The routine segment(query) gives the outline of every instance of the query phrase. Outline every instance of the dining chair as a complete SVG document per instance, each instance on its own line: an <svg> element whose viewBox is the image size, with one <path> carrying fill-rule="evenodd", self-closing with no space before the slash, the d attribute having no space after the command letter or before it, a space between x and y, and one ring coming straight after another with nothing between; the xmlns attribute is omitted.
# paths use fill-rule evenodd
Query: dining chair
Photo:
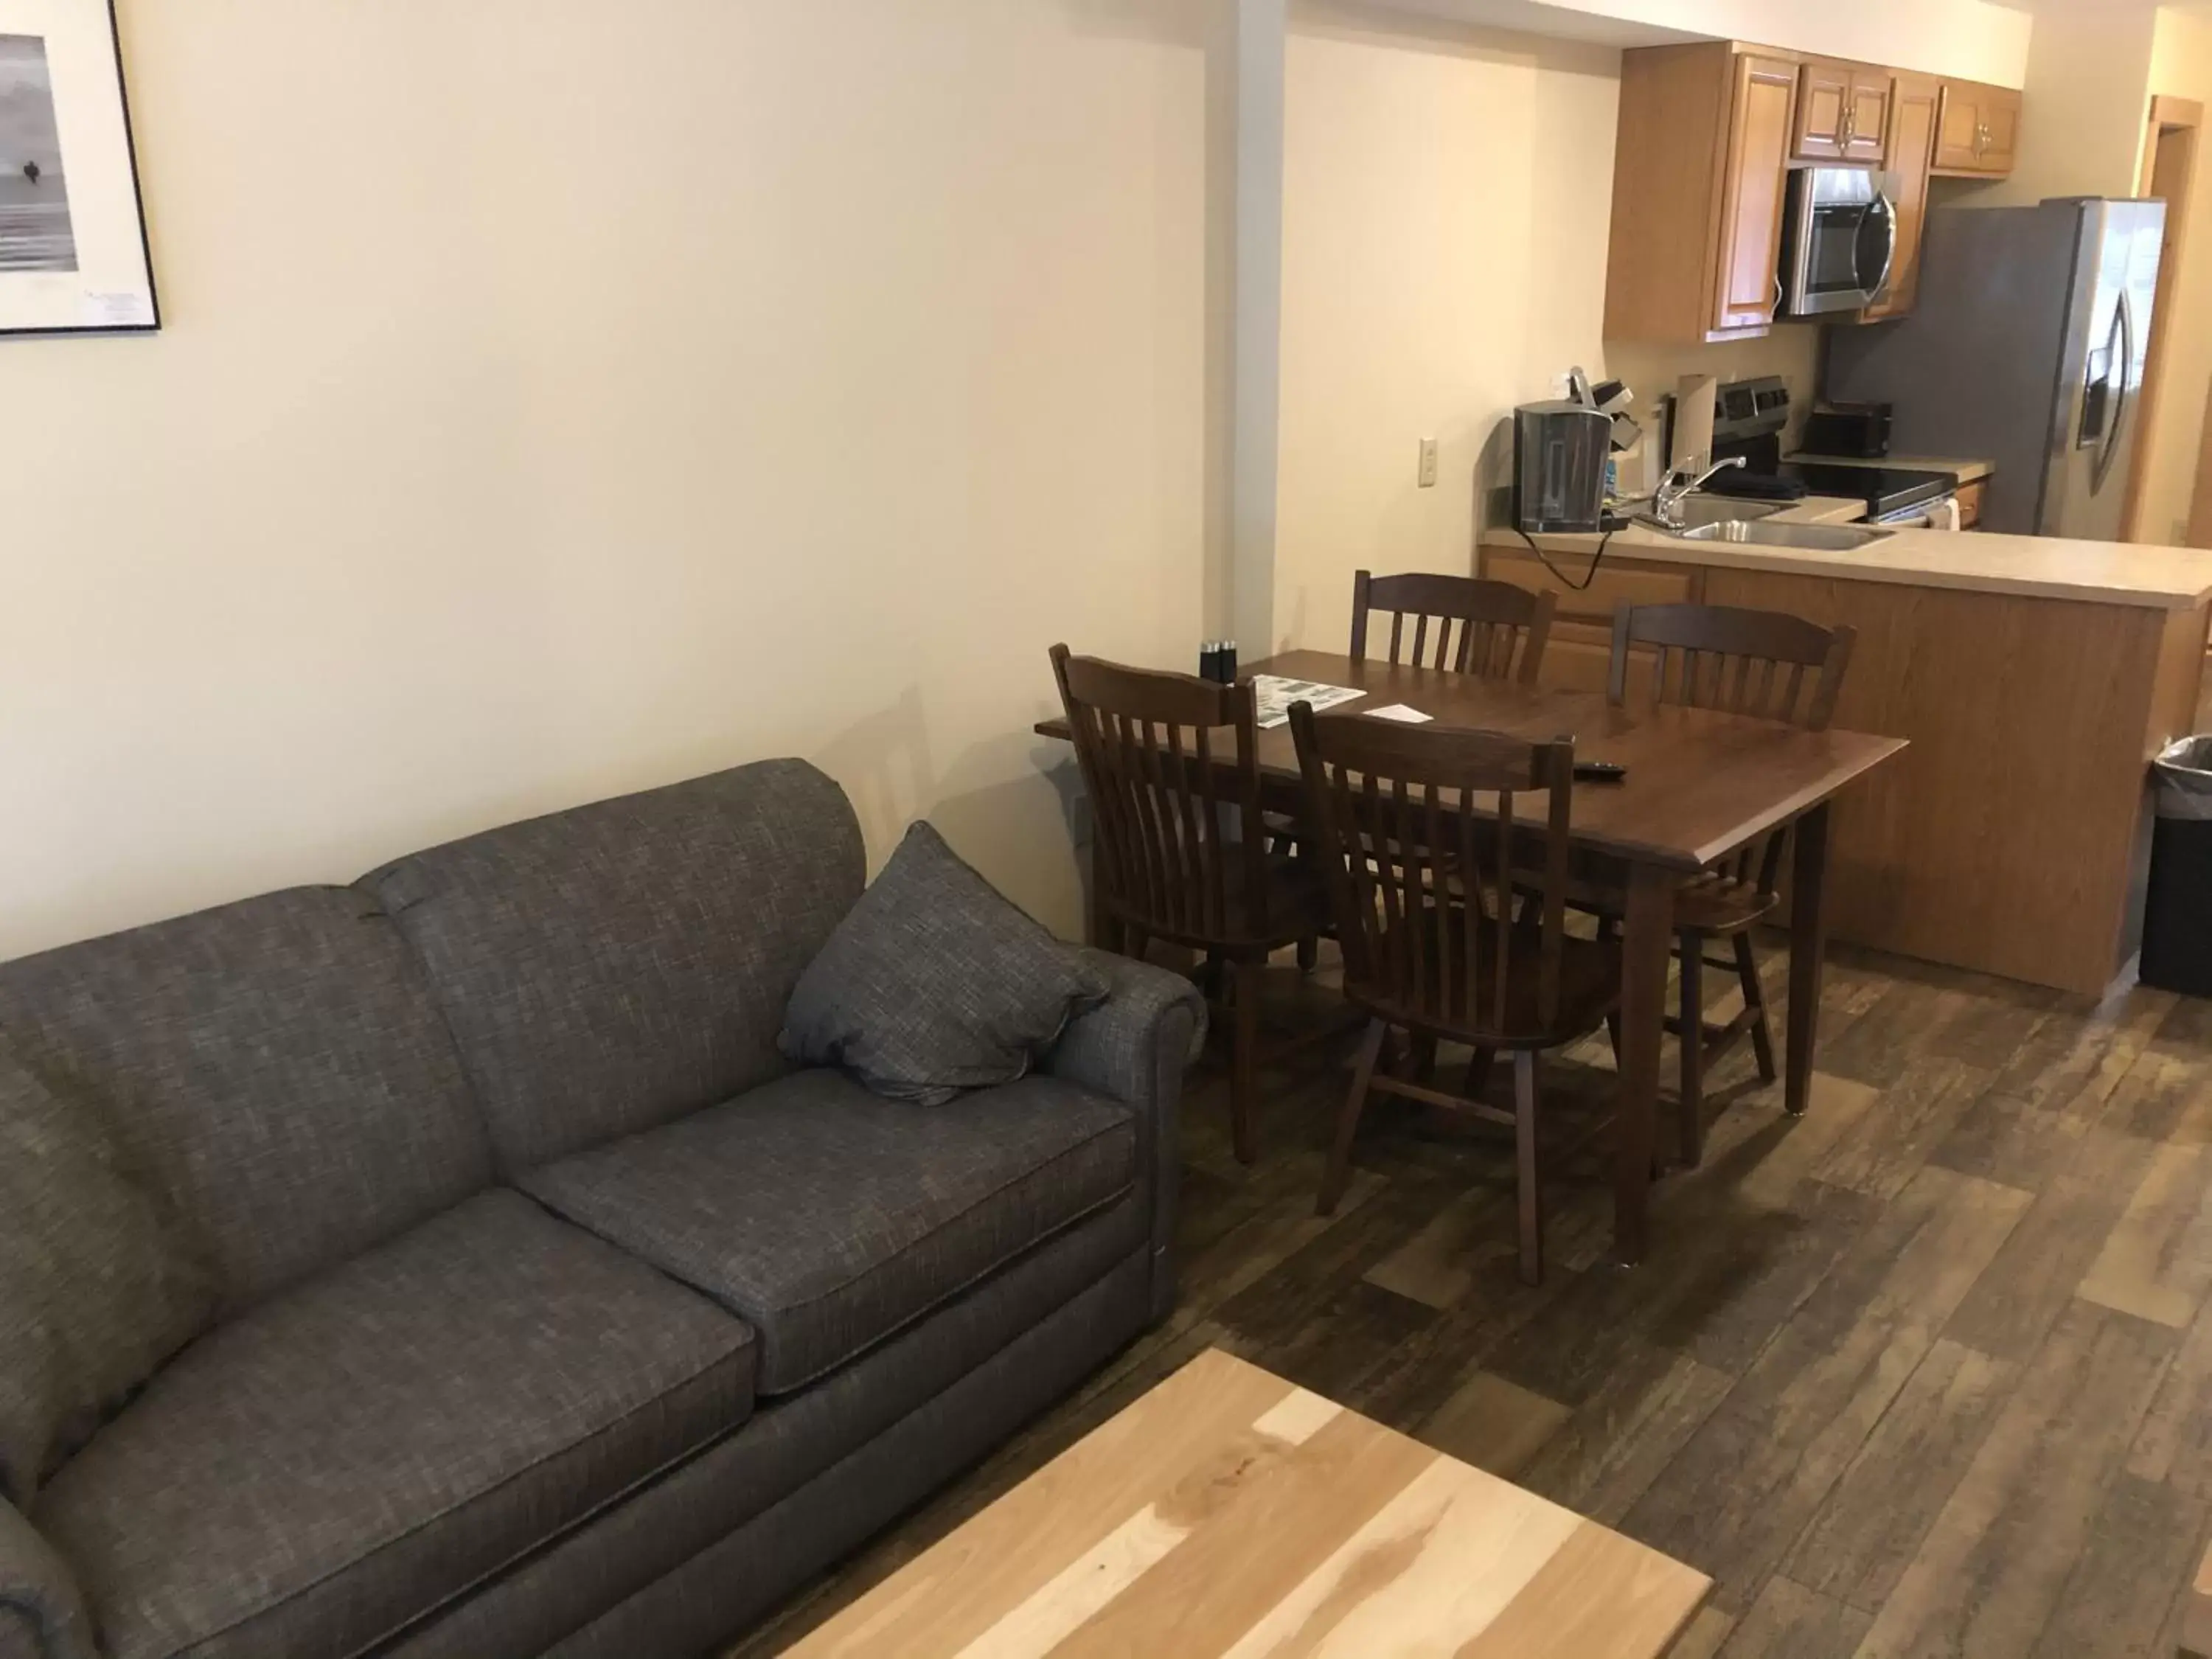
<svg viewBox="0 0 2212 1659"><path fill-rule="evenodd" d="M1624 707L1638 688L1651 702L1693 706L1825 730L1832 719L1856 635L1850 626L1826 628L1788 613L1687 603L1622 607L1616 613L1610 661L1609 700ZM1680 1129L1684 1161L1693 1166L1701 1162L1704 1138L1703 1082L1706 1071L1747 1034L1753 1042L1759 1079L1770 1084L1778 1077L1767 1006L1751 931L1777 909L1790 831L1787 826L1762 838L1680 890L1675 899L1681 988L1679 1014L1667 1027L1677 1034L1680 1048ZM1703 982L1707 967L1736 973L1745 1006L1724 1025L1706 1024ZM1621 914L1618 900L1599 905L1602 936L1612 937ZM1708 942L1720 938L1732 941L1731 957L1708 960Z"/></svg>
<svg viewBox="0 0 2212 1659"><path fill-rule="evenodd" d="M1594 1031L1618 1006L1622 988L1619 946L1571 936L1565 927L1573 789L1573 739L1540 743L1486 732L1397 725L1350 713L1318 715L1303 702L1290 713L1314 835L1344 953L1344 994L1370 1018L1321 1183L1317 1211L1331 1214L1345 1193L1360 1119L1371 1093L1393 1094L1512 1128L1515 1136L1520 1276L1532 1285L1541 1279L1543 1213L1538 1153L1540 1054ZM1452 1094L1386 1072L1378 1062L1390 1030L1403 1027L1419 1042L1446 1040L1514 1055L1514 1106L1510 1113L1473 1097ZM1523 830L1519 800L1534 791L1542 802ZM1516 891L1534 890L1537 903L1516 908Z"/></svg>
<svg viewBox="0 0 2212 1659"><path fill-rule="evenodd" d="M1557 598L1549 592L1536 592L1504 582L1450 574L1417 573L1377 577L1363 569L1355 572L1351 658L1364 662L1368 655L1370 612L1382 611L1391 616L1388 661L1536 684L1553 619ZM1413 621L1409 655L1406 655L1406 623Z"/></svg>
<svg viewBox="0 0 2212 1659"><path fill-rule="evenodd" d="M1121 938L1096 942L1140 956L1151 938L1182 945L1229 964L1231 1025L1231 1130L1237 1158L1249 1165L1256 1159L1258 1012L1262 971L1272 952L1315 937L1324 925L1326 901L1310 860L1270 852L1262 823L1254 692L1249 683L1230 685L1076 655L1060 643L1049 653L1092 810L1097 912L1112 923Z"/></svg>

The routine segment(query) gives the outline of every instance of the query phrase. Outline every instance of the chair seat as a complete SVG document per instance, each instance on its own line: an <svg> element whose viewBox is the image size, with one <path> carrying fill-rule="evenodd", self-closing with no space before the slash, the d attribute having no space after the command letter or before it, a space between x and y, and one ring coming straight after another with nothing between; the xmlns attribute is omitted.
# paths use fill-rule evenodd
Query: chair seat
<svg viewBox="0 0 2212 1659"><path fill-rule="evenodd" d="M761 1334L760 1391L784 1394L839 1367L1051 1237L1118 1200L1135 1182L1135 1123L1124 1107L1055 1079L1034 1076L927 1109L877 1096L836 1071L799 1072L704 1113L528 1172L518 1182L547 1206L742 1315Z"/></svg>
<svg viewBox="0 0 2212 1659"><path fill-rule="evenodd" d="M1537 923L1516 924L1503 1019L1498 1018L1496 990L1496 936L1494 924L1484 923L1477 934L1474 971L1468 973L1466 931L1454 906L1449 927L1439 928L1437 910L1425 909L1421 919L1422 996L1417 1004L1381 997L1361 985L1347 963L1346 994L1388 1021L1425 1027L1482 1048L1546 1048L1572 1041L1592 1030L1619 1006L1621 989L1621 953L1618 943L1564 938L1557 1012L1548 1021L1542 1017L1536 958L1541 945ZM1438 951L1440 933L1449 965L1448 992ZM1403 950L1402 933L1393 933L1390 939Z"/></svg>
<svg viewBox="0 0 2212 1659"><path fill-rule="evenodd" d="M220 1328L187 1349L42 1490L33 1519L78 1573L111 1659L340 1659L365 1651L745 1420L752 1404L755 1334L706 1299L509 1191L489 1192Z"/></svg>
<svg viewBox="0 0 2212 1659"><path fill-rule="evenodd" d="M1325 884L1317 865L1310 859L1270 854L1266 862L1265 926L1255 911L1245 866L1239 859L1224 866L1224 912L1222 927L1172 925L1162 918L1139 915L1109 900L1109 904L1127 925L1138 927L1163 939L1203 947L1279 947L1328 932L1331 921Z"/></svg>

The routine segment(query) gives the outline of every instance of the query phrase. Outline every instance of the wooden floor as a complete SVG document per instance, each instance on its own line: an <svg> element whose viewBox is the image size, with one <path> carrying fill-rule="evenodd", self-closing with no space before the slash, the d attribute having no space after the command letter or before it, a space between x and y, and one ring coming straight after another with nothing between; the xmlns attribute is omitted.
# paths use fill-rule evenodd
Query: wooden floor
<svg viewBox="0 0 2212 1659"><path fill-rule="evenodd" d="M1509 1161L1497 1142L1401 1108L1370 1120L1349 1200L1329 1222L1311 1213L1323 1133L1341 1092L1346 1042L1329 1043L1270 1070L1261 1163L1246 1172L1228 1155L1218 1060L1196 1076L1185 1118L1184 1289L1179 1310L1042 1423L790 1607L738 1654L769 1656L1203 1348L1214 1343L1649 1543L1713 1575L1714 1595L1676 1650L1680 1659L1843 1659L1843 1656L2171 1656L2181 1593L2212 1531L2212 1006L2136 988L2094 1006L2035 989L1840 951L1829 973L1820 1076L1808 1117L1792 1123L1741 1057L1721 1068L1705 1165L1661 1184L1649 1263L1628 1271L1607 1264L1609 1204L1596 1166L1565 1170L1553 1192L1548 1282L1531 1291L1514 1278ZM1602 1043L1584 1045L1555 1069L1564 1119L1610 1086ZM1327 997L1285 969L1275 989L1285 1018Z"/></svg>

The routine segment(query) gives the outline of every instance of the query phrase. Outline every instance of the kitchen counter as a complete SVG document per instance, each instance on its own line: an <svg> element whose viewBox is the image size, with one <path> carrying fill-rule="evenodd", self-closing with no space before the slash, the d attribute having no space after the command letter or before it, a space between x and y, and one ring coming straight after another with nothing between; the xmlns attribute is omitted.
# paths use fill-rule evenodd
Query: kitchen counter
<svg viewBox="0 0 2212 1659"><path fill-rule="evenodd" d="M1620 606L1688 602L1780 611L1856 631L1855 649L1832 720L1836 727L1909 739L1899 760L1839 799L1832 824L1829 908L1834 936L1874 948L2094 996L2105 990L2134 953L2142 920L2136 878L2145 834L2148 762L2170 738L2194 729L2212 612L2212 552L1978 533L1903 529L1862 550L1842 552L1689 541L1638 526L1620 532L1594 569L1597 537L1542 537L1548 568L1511 532L1486 535L1480 574L1554 593L1558 614L1543 661L1545 682L1600 691L1610 683L1613 626ZM1807 501L1761 521L1848 521L1863 505Z"/></svg>
<svg viewBox="0 0 2212 1659"><path fill-rule="evenodd" d="M1633 524L1612 538L1611 551L1646 562L1773 573L2170 610L2191 610L2212 599L2212 550L1904 527L1861 549L1835 551L1741 544L1687 541ZM1843 523L1863 515L1863 503L1810 498L1763 521ZM1600 538L1593 535L1542 538L1545 552L1571 556L1595 552ZM1516 532L1486 532L1486 545L1526 550ZM1838 505L1852 510L1846 517L1824 516Z"/></svg>
<svg viewBox="0 0 2212 1659"><path fill-rule="evenodd" d="M1932 471L1954 474L1960 486L1990 477L1995 471L1994 463L1985 459L1899 455L1875 458L1822 455L1800 453L1784 458L1790 462Z"/></svg>

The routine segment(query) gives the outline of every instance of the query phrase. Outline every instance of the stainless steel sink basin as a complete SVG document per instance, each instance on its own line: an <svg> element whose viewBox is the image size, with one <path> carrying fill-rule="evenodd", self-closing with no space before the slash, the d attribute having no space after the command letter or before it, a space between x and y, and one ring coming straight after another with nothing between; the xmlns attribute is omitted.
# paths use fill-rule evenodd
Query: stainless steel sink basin
<svg viewBox="0 0 2212 1659"><path fill-rule="evenodd" d="M1854 550L1891 538L1894 532L1867 526L1750 521L1713 522L1674 533L1678 538L1698 542L1765 545L1834 551Z"/></svg>
<svg viewBox="0 0 2212 1659"><path fill-rule="evenodd" d="M1711 494L1692 494L1677 505L1684 525L1695 528L1727 522L1754 520L1779 511L1784 503L1756 501Z"/></svg>

